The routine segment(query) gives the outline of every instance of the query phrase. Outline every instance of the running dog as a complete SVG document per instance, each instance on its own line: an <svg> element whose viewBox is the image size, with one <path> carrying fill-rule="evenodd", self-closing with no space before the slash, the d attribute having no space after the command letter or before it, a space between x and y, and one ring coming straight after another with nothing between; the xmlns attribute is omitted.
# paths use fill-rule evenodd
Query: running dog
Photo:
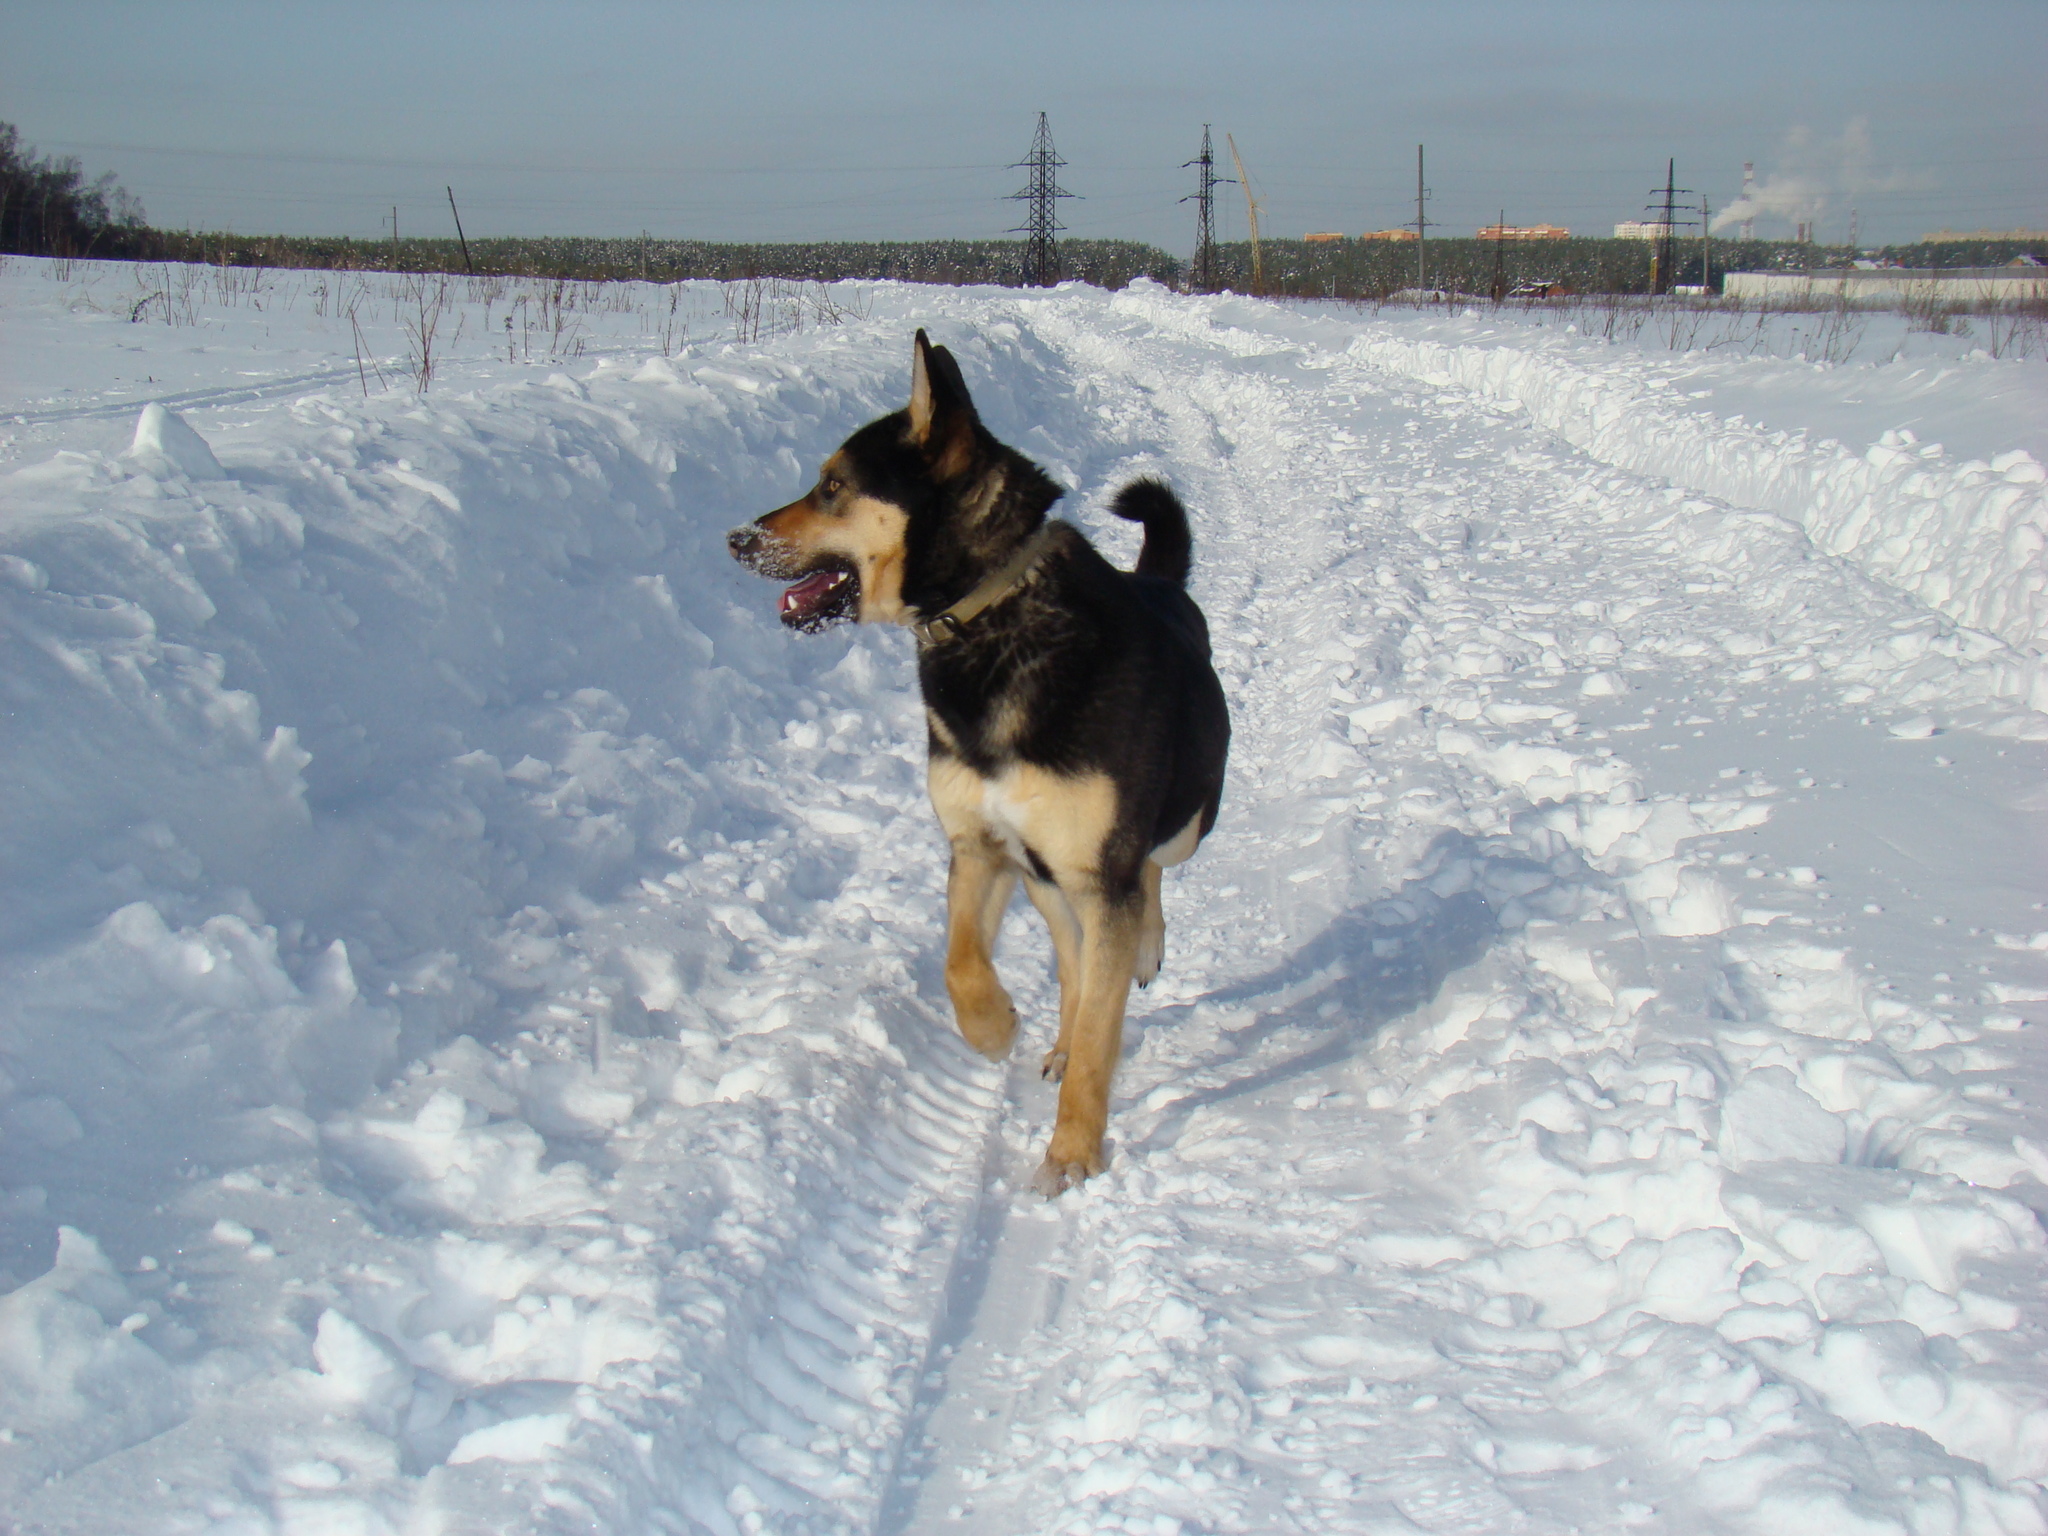
<svg viewBox="0 0 2048 1536"><path fill-rule="evenodd" d="M1188 515L1162 482L1141 478L1121 488L1111 508L1146 531L1134 572L1116 570L1072 524L1046 516L1063 489L982 426L954 357L916 332L909 405L858 430L824 463L817 483L800 498L729 534L730 553L755 573L792 583L779 600L782 623L809 632L843 620L900 623L914 631L929 734L928 792L951 847L946 981L962 1036L991 1059L1008 1054L1019 1021L990 956L1018 878L1052 933L1060 992L1060 1031L1042 1073L1061 1082L1056 1126L1034 1186L1050 1198L1104 1169L1103 1136L1130 983L1149 984L1163 957L1162 870L1189 857L1218 817L1230 726L1202 612L1183 590L1192 559Z"/></svg>

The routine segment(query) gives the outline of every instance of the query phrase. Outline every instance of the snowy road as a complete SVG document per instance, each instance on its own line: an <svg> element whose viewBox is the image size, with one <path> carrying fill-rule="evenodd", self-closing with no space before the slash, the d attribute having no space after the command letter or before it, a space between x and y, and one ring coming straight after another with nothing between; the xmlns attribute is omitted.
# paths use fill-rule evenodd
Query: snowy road
<svg viewBox="0 0 2048 1536"><path fill-rule="evenodd" d="M54 305L33 264L10 264L5 298L80 378L80 352L140 342L181 397L222 403L108 439L98 400L28 390L0 451L0 753L0 1202L0 1507L21 1531L1989 1531L2048 1530L2048 1238L2048 800L2040 364L1890 361L1858 375L1864 438L1844 426L1840 369L1617 348L1470 319L1374 318L1169 295L877 289L867 318L750 347L612 348L557 373L459 357L428 397L229 393L228 374L308 375L330 361L226 315L209 351ZM990 425L1075 489L1067 513L1128 554L1102 501L1134 469L1166 472L1197 515L1197 579L1237 729L1223 822L1167 886L1167 968L1134 1004L1106 1175L1051 1206L1027 1194L1054 1100L1032 1070L1053 1028L1048 946L1020 906L1000 960L1026 1021L1016 1061L992 1068L952 1037L937 960L943 848L923 802L919 715L902 635L784 636L764 590L721 558L723 528L780 500L850 427L900 402L912 322L956 350ZM1924 447L1930 366L1981 420L2031 422L1966 462ZM1843 446L1728 417L1763 394L1795 413L1804 386Z"/></svg>

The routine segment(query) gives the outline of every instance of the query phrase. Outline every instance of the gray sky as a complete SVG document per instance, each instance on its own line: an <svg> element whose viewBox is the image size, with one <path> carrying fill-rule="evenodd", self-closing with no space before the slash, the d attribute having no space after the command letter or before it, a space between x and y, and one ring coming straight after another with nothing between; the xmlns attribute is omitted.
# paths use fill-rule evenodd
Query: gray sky
<svg viewBox="0 0 2048 1536"><path fill-rule="evenodd" d="M1271 235L1375 229L1413 218L1415 144L1427 143L1431 218L1458 235L1506 214L1597 235L1640 212L1667 159L1720 210L1736 199L1747 159L1766 188L1758 234L1790 234L1793 217L1816 216L1822 239L1844 240L1853 206L1866 244L1943 228L2048 228L2048 0L1813 0L1596 3L1208 3L1204 0L892 0L704 5L683 0L410 0L0 0L0 114L39 147L115 171L163 226L377 237L396 203L402 234L452 234L443 186L453 182L469 234L634 234L749 240L987 237L1020 223L1016 169L1044 109L1077 199L1060 205L1071 235L1136 237L1184 254L1193 240L1190 170L1204 121L1237 137ZM1246 217L1237 189L1221 188L1219 234L1241 239Z"/></svg>

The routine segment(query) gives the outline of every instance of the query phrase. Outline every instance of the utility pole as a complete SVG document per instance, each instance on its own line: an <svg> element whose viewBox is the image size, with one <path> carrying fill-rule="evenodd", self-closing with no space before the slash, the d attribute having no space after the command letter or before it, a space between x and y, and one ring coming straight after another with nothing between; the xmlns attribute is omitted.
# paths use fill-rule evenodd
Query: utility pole
<svg viewBox="0 0 2048 1536"><path fill-rule="evenodd" d="M1427 220L1425 214L1425 203L1429 195L1424 180L1424 145L1417 144L1417 193L1416 198L1417 214L1415 222L1418 241L1418 290L1426 288L1426 261L1425 257Z"/></svg>
<svg viewBox="0 0 2048 1536"><path fill-rule="evenodd" d="M392 269L395 273L399 268L398 216L398 209L394 204L391 210L392 242Z"/></svg>
<svg viewBox="0 0 2048 1536"><path fill-rule="evenodd" d="M1702 285L1704 297L1712 297L1711 275L1711 211L1709 201L1702 194L1701 207L1702 251Z"/></svg>
<svg viewBox="0 0 2048 1536"><path fill-rule="evenodd" d="M1658 271L1653 274L1653 293L1667 292L1672 285L1675 245L1673 222L1675 190L1675 158L1667 161L1667 178L1662 211L1662 224L1658 245Z"/></svg>
<svg viewBox="0 0 2048 1536"><path fill-rule="evenodd" d="M446 188L465 264L466 273L474 275L473 267L452 190L452 185Z"/></svg>
<svg viewBox="0 0 2048 1536"><path fill-rule="evenodd" d="M1027 202L1027 223L1011 231L1027 235L1023 278L1026 286L1054 287L1060 279L1056 233L1063 227L1056 218L1056 199L1075 195L1057 188L1056 171L1067 163L1056 155L1045 112L1040 112L1034 141L1026 160L1010 167L1030 170L1028 187L1007 199Z"/></svg>
<svg viewBox="0 0 2048 1536"><path fill-rule="evenodd" d="M1184 163L1183 168L1198 167L1198 189L1195 194L1182 198L1180 202L1196 201L1198 227L1192 287L1198 292L1214 292L1217 286L1213 202L1215 186L1232 182L1234 178L1219 178L1214 173L1214 161L1209 124L1205 123L1201 152L1197 159Z"/></svg>

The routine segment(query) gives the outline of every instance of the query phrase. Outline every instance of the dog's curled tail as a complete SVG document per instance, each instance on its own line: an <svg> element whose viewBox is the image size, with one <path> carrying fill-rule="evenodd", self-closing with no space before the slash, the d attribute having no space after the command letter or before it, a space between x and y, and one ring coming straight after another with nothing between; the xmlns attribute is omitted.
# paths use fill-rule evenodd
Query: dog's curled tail
<svg viewBox="0 0 2048 1536"><path fill-rule="evenodd" d="M1111 503L1111 510L1121 518L1142 524L1146 534L1135 569L1137 575L1160 578L1184 587L1191 568L1192 539L1186 510L1174 491L1162 481L1149 477L1136 480L1120 489Z"/></svg>

